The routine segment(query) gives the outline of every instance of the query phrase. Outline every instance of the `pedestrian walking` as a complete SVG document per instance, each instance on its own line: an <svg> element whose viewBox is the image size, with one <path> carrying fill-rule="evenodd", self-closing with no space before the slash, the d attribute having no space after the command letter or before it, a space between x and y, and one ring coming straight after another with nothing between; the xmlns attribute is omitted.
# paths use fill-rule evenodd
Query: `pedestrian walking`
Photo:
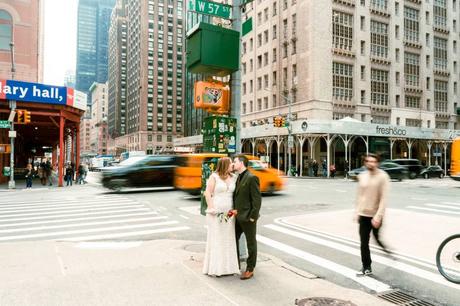
<svg viewBox="0 0 460 306"><path fill-rule="evenodd" d="M32 184L34 172L31 164L29 163L26 168L25 173L26 185L26 189L32 188Z"/></svg>
<svg viewBox="0 0 460 306"><path fill-rule="evenodd" d="M69 162L65 170L65 174L66 186L72 186L73 177L74 171L71 164Z"/></svg>
<svg viewBox="0 0 460 306"><path fill-rule="evenodd" d="M318 173L318 164L316 160L313 160L312 169L313 167L313 173L314 177L317 177Z"/></svg>
<svg viewBox="0 0 460 306"><path fill-rule="evenodd" d="M330 165L330 175L333 179L335 177L336 169L335 164L331 164L333 165Z"/></svg>
<svg viewBox="0 0 460 306"><path fill-rule="evenodd" d="M52 186L52 166L50 161L48 159L45 163L45 168L46 178L49 184L49 186Z"/></svg>
<svg viewBox="0 0 460 306"><path fill-rule="evenodd" d="M382 224L386 205L386 199L390 182L390 178L386 172L378 168L379 164L379 156L374 154L369 154L364 158L364 163L367 170L358 175L358 185L356 207L356 219L359 224L359 230L361 246L361 252L362 268L357 275L368 275L372 274L371 262L371 256L369 246L370 235L371 230L376 241L386 253L391 254L379 238L379 230Z"/></svg>
<svg viewBox="0 0 460 306"><path fill-rule="evenodd" d="M327 177L327 162L325 159L322 163L322 165L323 177Z"/></svg>

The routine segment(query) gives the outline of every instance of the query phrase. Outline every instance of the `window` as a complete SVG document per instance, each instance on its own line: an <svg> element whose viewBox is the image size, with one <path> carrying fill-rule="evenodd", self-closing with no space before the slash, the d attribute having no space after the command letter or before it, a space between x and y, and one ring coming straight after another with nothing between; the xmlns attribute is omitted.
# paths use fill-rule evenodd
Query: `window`
<svg viewBox="0 0 460 306"><path fill-rule="evenodd" d="M365 80L365 67L363 64L360 68L360 70L361 80Z"/></svg>
<svg viewBox="0 0 460 306"><path fill-rule="evenodd" d="M371 0L371 8L375 9L376 10L383 11L387 11L388 1L389 0Z"/></svg>
<svg viewBox="0 0 460 306"><path fill-rule="evenodd" d="M295 36L296 34L296 14L293 14L292 17L292 35Z"/></svg>
<svg viewBox="0 0 460 306"><path fill-rule="evenodd" d="M408 86L418 87L419 85L420 67L420 62L419 55L413 53L405 52L404 62L405 84Z"/></svg>
<svg viewBox="0 0 460 306"><path fill-rule="evenodd" d="M273 40L277 38L277 26L275 25L273 25L272 38Z"/></svg>
<svg viewBox="0 0 460 306"><path fill-rule="evenodd" d="M400 95L396 95L396 107L399 108L400 106Z"/></svg>
<svg viewBox="0 0 460 306"><path fill-rule="evenodd" d="M276 85L277 83L277 72L275 71L273 71L272 76L272 85Z"/></svg>
<svg viewBox="0 0 460 306"><path fill-rule="evenodd" d="M421 127L421 120L417 119L412 119L406 118L406 126L411 127Z"/></svg>
<svg viewBox="0 0 460 306"><path fill-rule="evenodd" d="M441 112L446 113L447 111L448 97L448 82L444 81L436 80L434 82L434 89L435 111L437 112Z"/></svg>
<svg viewBox="0 0 460 306"><path fill-rule="evenodd" d="M277 60L277 50L275 47L273 50L273 57L272 62L276 62Z"/></svg>
<svg viewBox="0 0 460 306"><path fill-rule="evenodd" d="M360 102L361 104L365 104L365 90L361 90Z"/></svg>
<svg viewBox="0 0 460 306"><path fill-rule="evenodd" d="M351 51L352 47L353 37L353 15L352 15L337 11L333 11L333 47L336 48Z"/></svg>
<svg viewBox="0 0 460 306"><path fill-rule="evenodd" d="M418 43L419 41L419 10L409 7L405 6L404 9L404 39L409 42Z"/></svg>
<svg viewBox="0 0 460 306"><path fill-rule="evenodd" d="M396 72L395 74L396 86L400 86L400 72Z"/></svg>
<svg viewBox="0 0 460 306"><path fill-rule="evenodd" d="M432 78L428 77L426 79L426 89L429 90L430 90L431 79Z"/></svg>
<svg viewBox="0 0 460 306"><path fill-rule="evenodd" d="M433 8L434 26L442 28L446 28L447 26L447 0L434 0L433 3Z"/></svg>
<svg viewBox="0 0 460 306"><path fill-rule="evenodd" d="M381 70L375 69L371 69L371 103L374 105L388 105L388 71Z"/></svg>
<svg viewBox="0 0 460 306"><path fill-rule="evenodd" d="M13 21L11 16L8 12L4 10L0 10L0 49L3 50L10 50L10 42L12 41L12 37Z"/></svg>
<svg viewBox="0 0 460 306"><path fill-rule="evenodd" d="M273 13L272 15L275 16L277 15L277 2L274 2L273 5L273 11L272 9Z"/></svg>
<svg viewBox="0 0 460 306"><path fill-rule="evenodd" d="M448 122L440 121L436 121L435 124L435 128L438 129L447 129L448 127Z"/></svg>
<svg viewBox="0 0 460 306"><path fill-rule="evenodd" d="M419 109L420 107L420 97L412 96L405 96L405 107L408 108L414 108Z"/></svg>
<svg viewBox="0 0 460 306"><path fill-rule="evenodd" d="M353 66L351 65L341 63L333 62L332 75L333 73L333 97L337 99L344 100L351 100L353 96Z"/></svg>
<svg viewBox="0 0 460 306"><path fill-rule="evenodd" d="M162 135L157 135L157 141L160 142L162 141Z"/></svg>
<svg viewBox="0 0 460 306"><path fill-rule="evenodd" d="M365 18L366 17L362 16L360 18L360 27L361 31L364 31L365 27Z"/></svg>
<svg viewBox="0 0 460 306"><path fill-rule="evenodd" d="M400 50L401 49L397 48L395 50L395 58L397 63L401 62L400 61Z"/></svg>
<svg viewBox="0 0 460 306"><path fill-rule="evenodd" d="M371 23L371 55L382 58L388 58L388 25L384 23L379 22L372 20Z"/></svg>
<svg viewBox="0 0 460 306"><path fill-rule="evenodd" d="M434 69L442 70L446 71L447 69L447 40L439 37L434 36Z"/></svg>
<svg viewBox="0 0 460 306"><path fill-rule="evenodd" d="M365 41L361 41L360 43L361 43L360 47L360 51L361 55L365 55Z"/></svg>

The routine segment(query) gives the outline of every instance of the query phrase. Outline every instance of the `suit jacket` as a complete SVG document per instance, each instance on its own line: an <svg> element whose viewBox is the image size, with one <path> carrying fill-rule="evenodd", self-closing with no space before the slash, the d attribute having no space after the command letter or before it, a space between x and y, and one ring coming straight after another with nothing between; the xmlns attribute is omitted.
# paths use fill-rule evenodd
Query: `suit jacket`
<svg viewBox="0 0 460 306"><path fill-rule="evenodd" d="M251 218L255 220L259 219L259 213L261 206L261 200L260 185L258 177L254 175L248 171L247 171L240 175L244 175L241 177L233 195L233 206L238 212L236 217L238 221L249 221Z"/></svg>

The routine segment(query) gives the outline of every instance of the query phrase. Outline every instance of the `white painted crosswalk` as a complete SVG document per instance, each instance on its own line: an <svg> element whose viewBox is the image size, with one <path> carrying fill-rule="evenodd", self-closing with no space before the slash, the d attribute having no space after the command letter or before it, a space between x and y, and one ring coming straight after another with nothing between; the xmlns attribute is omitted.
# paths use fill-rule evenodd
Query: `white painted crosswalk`
<svg viewBox="0 0 460 306"><path fill-rule="evenodd" d="M76 241L131 239L148 239L156 234L189 230L188 226L181 226L180 221L171 219L137 201L124 196L116 195L81 195L67 198L53 197L48 194L25 199L17 196L8 197L4 196L0 198L0 242L28 241L33 240Z"/></svg>
<svg viewBox="0 0 460 306"><path fill-rule="evenodd" d="M441 202L437 203L425 203L417 205L411 205L406 207L406 208L420 212L429 213L435 213L443 215L460 216L460 202Z"/></svg>

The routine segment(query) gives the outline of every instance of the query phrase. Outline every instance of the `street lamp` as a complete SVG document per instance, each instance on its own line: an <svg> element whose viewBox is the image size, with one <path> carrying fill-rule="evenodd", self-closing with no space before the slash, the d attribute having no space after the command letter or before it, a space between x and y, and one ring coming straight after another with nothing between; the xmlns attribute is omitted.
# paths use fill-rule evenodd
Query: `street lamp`
<svg viewBox="0 0 460 306"><path fill-rule="evenodd" d="M287 96L280 94L280 96L288 102L288 112L287 121L288 127L287 125L288 131L288 168L287 172L288 171L287 175L291 177L291 150L293 147L292 127L291 120L292 119L291 114L291 109L292 99ZM263 89L265 90L272 93L271 89L265 88Z"/></svg>

